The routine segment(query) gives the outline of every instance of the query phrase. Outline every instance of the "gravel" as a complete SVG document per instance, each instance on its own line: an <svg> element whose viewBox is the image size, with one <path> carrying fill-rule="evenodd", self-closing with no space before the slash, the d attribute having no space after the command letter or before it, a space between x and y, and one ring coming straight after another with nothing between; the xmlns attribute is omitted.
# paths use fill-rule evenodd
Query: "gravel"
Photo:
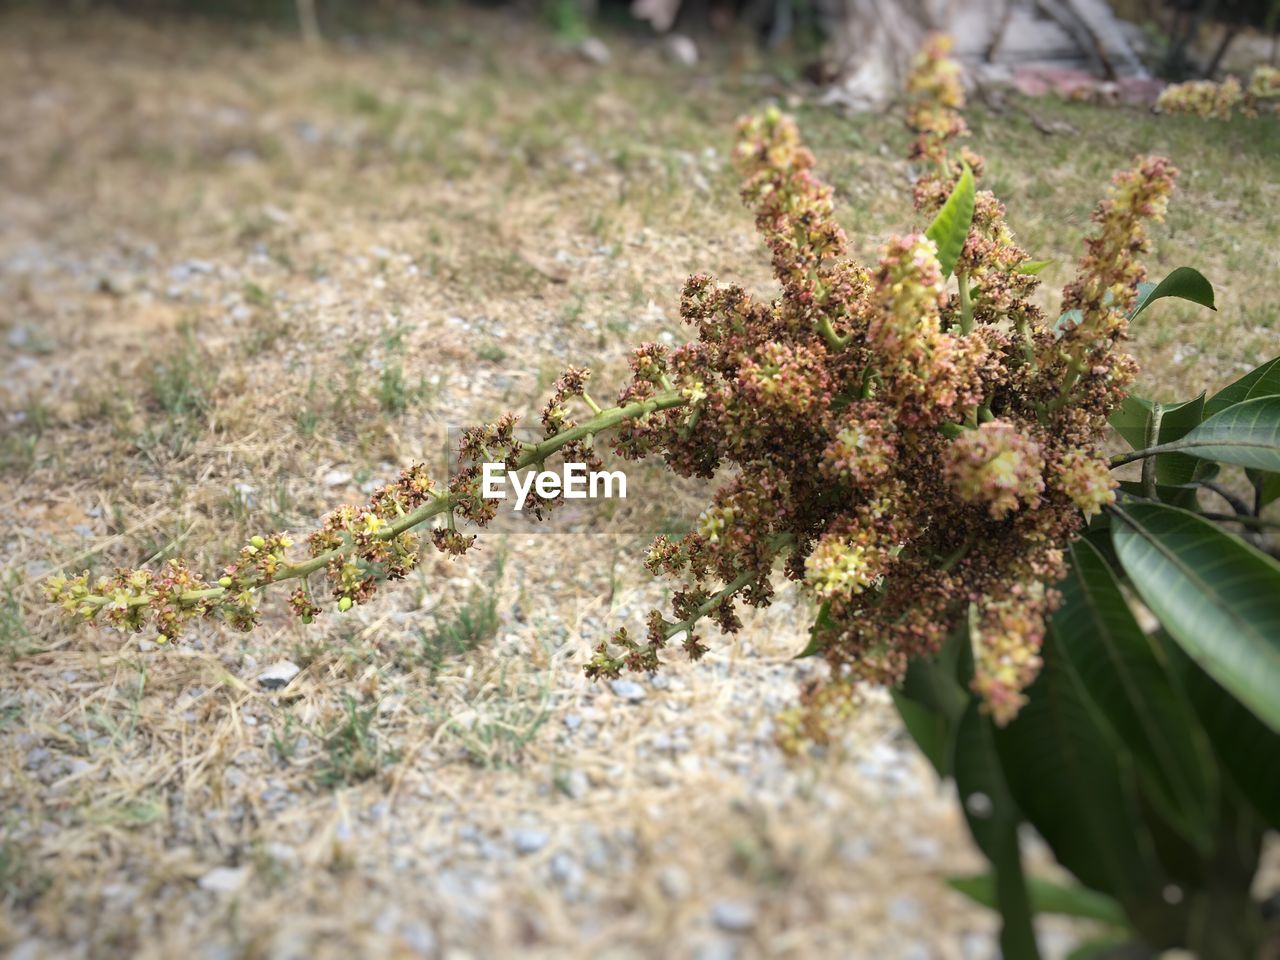
<svg viewBox="0 0 1280 960"><path fill-rule="evenodd" d="M623 679L611 680L610 687L616 696L628 702L635 703L643 701L647 694L643 687L633 681Z"/></svg>
<svg viewBox="0 0 1280 960"><path fill-rule="evenodd" d="M515 849L520 855L525 856L537 853L545 847L549 840L549 835L547 831L535 828L519 828L514 833L512 838Z"/></svg>
<svg viewBox="0 0 1280 960"><path fill-rule="evenodd" d="M721 900L715 902L712 907L712 920L716 927L726 932L733 933L747 933L755 927L757 918L754 906L746 901L734 900Z"/></svg>
<svg viewBox="0 0 1280 960"><path fill-rule="evenodd" d="M259 674L257 678L258 684L265 689L270 690L280 689L288 685L302 670L299 666L288 660L281 660L271 665Z"/></svg>
<svg viewBox="0 0 1280 960"><path fill-rule="evenodd" d="M228 894L237 892L247 881L251 872L249 867L217 867L210 870L198 879L198 884L201 889L212 892Z"/></svg>

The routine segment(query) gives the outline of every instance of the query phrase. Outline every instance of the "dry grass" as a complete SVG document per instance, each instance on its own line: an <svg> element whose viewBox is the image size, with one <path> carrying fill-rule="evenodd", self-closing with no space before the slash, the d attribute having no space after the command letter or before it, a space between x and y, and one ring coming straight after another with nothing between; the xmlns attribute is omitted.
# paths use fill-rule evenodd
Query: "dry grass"
<svg viewBox="0 0 1280 960"><path fill-rule="evenodd" d="M37 578L54 566L106 570L182 553L210 568L259 529L297 528L443 442L449 427L531 406L565 362L589 362L615 383L630 343L680 333L674 320L680 279L698 269L764 288L767 268L724 164L733 117L781 91L747 67L677 76L651 50L619 48L620 64L601 71L517 25L470 16L419 24L417 42L344 45L313 56L285 38L90 18L75 23L12 15L0 31L0 366L0 799L0 944L24 956L673 956L986 956L992 919L942 890L941 877L979 865L952 810L876 695L832 753L789 762L772 747L770 726L808 667L793 663L805 614L786 598L697 666L677 662L635 702L581 678L579 662L608 625L637 617L663 594L638 568L639 528L672 521L667 504L589 534L501 535L461 563L429 558L419 577L349 615L302 629L274 604L252 637L206 627L176 651L57 623L36 600ZM1151 311L1137 349L1175 397L1220 382L1274 344L1278 137L1273 125L1212 125L1038 103L1029 109L1077 127L1075 137L1041 135L1018 105L973 120L1014 226L1036 254L1069 261L1104 176L1136 149L1167 149L1189 173L1152 270L1199 263L1219 286L1221 312ZM846 119L798 106L864 255L906 221L904 137L892 118ZM305 669L283 693L257 686L259 668L287 655ZM751 931L718 931L712 913L720 900L752 904ZM246 868L236 893L202 889L215 867Z"/></svg>

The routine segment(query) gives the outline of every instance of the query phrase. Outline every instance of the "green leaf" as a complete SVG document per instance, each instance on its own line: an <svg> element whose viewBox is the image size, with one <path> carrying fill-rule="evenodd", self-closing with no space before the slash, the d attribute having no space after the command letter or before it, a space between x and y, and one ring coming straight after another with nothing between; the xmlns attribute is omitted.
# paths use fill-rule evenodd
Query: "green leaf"
<svg viewBox="0 0 1280 960"><path fill-rule="evenodd" d="M1202 422L1205 397L1203 391L1198 397L1182 403L1162 406L1158 443L1170 443L1181 439ZM1198 468L1203 468L1203 462L1184 454L1171 453L1159 455L1156 461L1156 474L1158 483L1175 486L1189 483L1196 478Z"/></svg>
<svg viewBox="0 0 1280 960"><path fill-rule="evenodd" d="M1135 450L1146 447L1155 406L1153 402L1129 395L1111 416L1110 423ZM1197 397L1181 403L1161 405L1160 427L1155 443L1164 444L1180 440L1202 422L1205 402L1203 393ZM1204 478L1207 467L1204 461L1185 453L1172 452L1156 455L1156 475L1158 485L1170 487L1187 486L1194 480ZM1188 504L1186 494L1174 494L1168 497L1161 494L1161 499L1190 506L1194 504L1194 494Z"/></svg>
<svg viewBox="0 0 1280 960"><path fill-rule="evenodd" d="M1188 267L1178 267L1152 288L1141 293L1138 301L1129 318L1131 321L1135 319L1157 300L1170 297L1175 297L1196 303L1216 311L1213 288L1207 279L1195 269Z"/></svg>
<svg viewBox="0 0 1280 960"><path fill-rule="evenodd" d="M1083 320L1083 312L1079 309L1071 309L1061 314L1054 323L1053 331L1056 337L1060 338L1063 334L1072 329Z"/></svg>
<svg viewBox="0 0 1280 960"><path fill-rule="evenodd" d="M944 277L951 276L962 251L972 223L975 205L975 185L972 171L966 166L960 178L944 205L926 231L926 236L933 240L938 249L938 258Z"/></svg>
<svg viewBox="0 0 1280 960"><path fill-rule="evenodd" d="M1264 507L1270 504L1280 497L1280 473L1262 471L1247 467L1246 473L1256 492L1259 506Z"/></svg>
<svg viewBox="0 0 1280 960"><path fill-rule="evenodd" d="M1280 733L1280 598L1280 563L1218 527L1188 511L1156 503L1137 503L1114 508L1113 541L1118 558L1140 596L1184 651L1271 729Z"/></svg>
<svg viewBox="0 0 1280 960"><path fill-rule="evenodd" d="M1027 260L1016 267L1014 272L1026 275L1037 275L1055 262L1052 260L1045 260L1035 261Z"/></svg>
<svg viewBox="0 0 1280 960"><path fill-rule="evenodd" d="M1207 401L1204 415L1212 416L1240 403L1260 397L1280 395L1280 356L1259 366L1220 391ZM1280 498L1280 473L1270 472L1247 468L1246 473L1258 492L1260 505L1265 506Z"/></svg>
<svg viewBox="0 0 1280 960"><path fill-rule="evenodd" d="M995 902L1002 918L1000 944L1002 956L1030 960L1039 956L1034 934L1030 901L1022 869L1017 830L1022 816L1009 790L995 747L990 720L979 712L977 700L970 699L956 731L953 770L961 804L973 838L995 870Z"/></svg>
<svg viewBox="0 0 1280 960"><path fill-rule="evenodd" d="M1280 829L1280 739L1188 657L1171 641L1166 646L1176 672L1213 744L1216 756L1240 791L1272 829Z"/></svg>
<svg viewBox="0 0 1280 960"><path fill-rule="evenodd" d="M1280 471L1280 396L1263 396L1230 406L1206 420L1177 441L1178 449L1199 458L1226 462L1273 472Z"/></svg>
<svg viewBox="0 0 1280 960"><path fill-rule="evenodd" d="M912 699L897 689L892 689L891 696L908 733L939 775L943 777L949 776L952 732L951 725L944 715Z"/></svg>
<svg viewBox="0 0 1280 960"><path fill-rule="evenodd" d="M1037 914L1045 913L1093 920L1116 926L1128 926L1122 907L1111 897L1078 885L1067 885L1036 877L1027 877L1027 885L1032 911ZM982 906L994 909L996 898L996 878L991 872L976 875L948 878L946 883L954 889Z"/></svg>
<svg viewBox="0 0 1280 960"><path fill-rule="evenodd" d="M809 640L805 648L792 659L800 659L820 654L825 646L824 635L834 626L829 616L830 606L829 600L821 605L811 627Z"/></svg>
<svg viewBox="0 0 1280 960"><path fill-rule="evenodd" d="M1128 394L1112 414L1109 421L1111 425L1134 450L1141 449L1145 446L1153 402L1133 395Z"/></svg>
<svg viewBox="0 0 1280 960"><path fill-rule="evenodd" d="M1130 938L1122 936L1093 939L1075 948L1066 956L1065 960L1127 960L1145 960L1156 956L1155 952L1139 944L1134 944Z"/></svg>
<svg viewBox="0 0 1280 960"><path fill-rule="evenodd" d="M1261 365L1215 394L1205 405L1205 416L1210 417L1233 405L1258 397L1280 395L1280 356Z"/></svg>
<svg viewBox="0 0 1280 960"><path fill-rule="evenodd" d="M1198 502L1197 493L1199 488L1194 485L1172 487L1158 484L1156 490L1157 498L1162 502L1192 510L1196 510ZM1145 498L1146 492L1143 484L1139 481L1122 481L1119 484L1118 490L1138 498Z"/></svg>
<svg viewBox="0 0 1280 960"><path fill-rule="evenodd" d="M994 735L1007 782L1021 812L1050 846L1056 859L1084 885L1108 895L1122 904L1135 929L1152 938L1176 928L1177 922L1162 894L1170 879L1146 840L1128 754L1107 738L1067 662L1056 630L1051 630L1042 648L1043 666L1035 682L1025 692L1027 701L1013 721Z"/></svg>
<svg viewBox="0 0 1280 960"><path fill-rule="evenodd" d="M911 660L901 687L892 690L891 694L909 733L941 776L950 776L955 732L970 698L968 686L972 676L972 656L966 629L962 626L952 632L935 658L916 657Z"/></svg>
<svg viewBox="0 0 1280 960"><path fill-rule="evenodd" d="M1159 644L1143 633L1103 556L1086 541L1078 540L1070 548L1071 564L1067 578L1059 585L1064 600L1050 623L1060 649L1105 730L1132 753L1145 787L1164 816L1202 850L1210 847L1217 788L1212 757L1191 706L1167 669Z"/></svg>

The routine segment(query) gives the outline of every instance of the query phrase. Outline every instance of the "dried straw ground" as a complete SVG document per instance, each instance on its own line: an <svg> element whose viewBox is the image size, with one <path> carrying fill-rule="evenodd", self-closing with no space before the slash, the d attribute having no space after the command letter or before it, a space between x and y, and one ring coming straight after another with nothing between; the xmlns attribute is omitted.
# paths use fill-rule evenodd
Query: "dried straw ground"
<svg viewBox="0 0 1280 960"><path fill-rule="evenodd" d="M0 25L0 794L0 947L15 957L725 956L990 957L992 919L943 887L944 876L980 867L950 804L874 692L835 748L790 760L773 747L774 722L810 666L789 659L803 645L805 612L788 596L696 666L677 661L658 679L614 686L586 683L579 666L591 642L664 595L637 565L642 532L673 523L690 494L664 492L584 534L501 534L459 563L429 557L420 575L354 612L302 629L273 601L253 636L204 626L178 649L58 622L38 603L38 577L55 567L106 569L182 553L211 570L254 531L306 525L441 444L448 427L531 406L565 362L591 362L604 384L616 382L629 343L682 336L673 313L682 276L703 269L764 289L766 266L724 163L733 117L783 91L744 62L677 74L651 50L616 43L614 65L596 68L526 27L472 17L411 23L401 37L308 53L284 36L94 17L65 22L12 13ZM1201 125L1039 103L1036 120L1073 125L1075 136L1040 134L1021 105L973 118L1013 222L1036 253L1068 260L1105 174L1139 146L1162 146L1195 172L1158 249L1156 269L1197 261L1219 284L1223 309L1215 318L1169 309L1140 333L1140 353L1179 394L1222 381L1275 339L1276 307L1262 302L1259 269L1276 274L1276 132L1256 124ZM849 120L799 107L863 254L908 221L901 133L894 118ZM304 668L285 691L262 690L257 675L282 657ZM1051 953L1061 954L1080 931L1047 927Z"/></svg>

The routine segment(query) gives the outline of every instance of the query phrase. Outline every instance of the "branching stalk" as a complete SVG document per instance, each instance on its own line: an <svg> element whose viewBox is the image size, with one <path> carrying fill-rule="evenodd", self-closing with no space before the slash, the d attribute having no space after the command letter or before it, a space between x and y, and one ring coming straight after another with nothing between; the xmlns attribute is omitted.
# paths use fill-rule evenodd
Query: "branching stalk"
<svg viewBox="0 0 1280 960"><path fill-rule="evenodd" d="M524 469L543 462L549 456L570 443L615 428L628 421L642 418L650 413L683 405L690 401L679 392L667 391L645 400L601 410L597 415L536 444L526 447L517 460L515 469ZM423 524L442 513L447 513L452 526L453 511L463 502L463 495L432 491L433 499L409 512L370 536L371 540L388 541ZM326 568L333 560L350 555L356 551L356 545L349 541L344 545L295 564L282 565L270 580L260 580L250 585L250 590L258 590L277 582L303 578ZM213 586L206 589L183 592L178 599L182 604L192 604L221 597L228 591L223 586ZM113 602L113 598L99 594L89 594L80 600L84 604L101 607ZM148 596L135 596L127 599L131 607L144 606L152 602Z"/></svg>

